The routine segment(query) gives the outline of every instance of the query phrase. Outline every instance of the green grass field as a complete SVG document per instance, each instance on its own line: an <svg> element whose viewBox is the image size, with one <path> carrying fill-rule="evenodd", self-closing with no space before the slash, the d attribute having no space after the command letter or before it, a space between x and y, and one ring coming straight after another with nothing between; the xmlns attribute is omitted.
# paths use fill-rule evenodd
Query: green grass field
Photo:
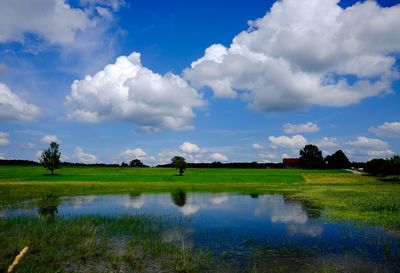
<svg viewBox="0 0 400 273"><path fill-rule="evenodd" d="M374 177L355 174L342 170L312 170L290 169L187 169L184 176L178 176L175 168L134 168L112 167L66 167L56 171L56 175L51 176L45 169L39 166L30 167L14 166L0 166L0 206L7 206L18 200L40 197L47 194L64 195L74 195L120 193L166 191L177 189L192 191L255 193L263 194L268 193L279 193L289 195L293 198L304 200L322 208L325 216L337 220L354 220L376 225L381 225L397 231L400 230L400 184L380 181Z"/></svg>

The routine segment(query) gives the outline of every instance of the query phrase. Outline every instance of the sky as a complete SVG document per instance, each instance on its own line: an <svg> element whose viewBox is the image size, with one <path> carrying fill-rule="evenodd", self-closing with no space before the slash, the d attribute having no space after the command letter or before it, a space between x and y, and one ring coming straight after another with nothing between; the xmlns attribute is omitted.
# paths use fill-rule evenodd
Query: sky
<svg viewBox="0 0 400 273"><path fill-rule="evenodd" d="M42 150L48 147L51 141L58 141L64 161L88 163L119 163L137 158L150 165L169 163L173 156L182 155L190 162L249 162L281 162L283 157L298 157L299 150L307 144L317 145L326 156L341 148L352 161L363 161L400 154L400 1L283 0L279 1L165 0L132 1L124 0L1 0L0 5L0 158L37 160Z"/></svg>

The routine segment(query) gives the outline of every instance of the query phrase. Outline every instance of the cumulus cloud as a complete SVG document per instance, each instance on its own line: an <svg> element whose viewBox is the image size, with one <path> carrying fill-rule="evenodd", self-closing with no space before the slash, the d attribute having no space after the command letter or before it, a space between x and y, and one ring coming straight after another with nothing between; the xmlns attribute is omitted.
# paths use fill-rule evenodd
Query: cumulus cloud
<svg viewBox="0 0 400 273"><path fill-rule="evenodd" d="M264 148L264 146L263 145L258 143L253 143L255 144L252 144L253 149L260 150Z"/></svg>
<svg viewBox="0 0 400 273"><path fill-rule="evenodd" d="M337 138L331 137L323 137L322 139L318 141L316 145L320 148L325 149L330 149L339 147L339 142Z"/></svg>
<svg viewBox="0 0 400 273"><path fill-rule="evenodd" d="M139 159L143 161L149 161L154 162L155 160L155 158L154 157L149 155L141 148L129 149L130 148L123 150L119 155L119 157L125 160Z"/></svg>
<svg viewBox="0 0 400 273"><path fill-rule="evenodd" d="M216 97L240 97L248 102L251 109L265 112L303 109L313 106L324 106L341 107L357 103L366 98L392 92L391 83L398 73L395 65L396 61L395 53L400 51L400 5L382 9L375 1L366 1L344 9L338 6L339 0L312 0L308 1L284 0L277 1L264 17L251 22L249 29L238 34L233 40L229 48L219 44L211 45L205 52L204 56L192 63L190 68L184 70L184 76L194 86L198 88L206 86L211 88ZM350 74L353 80L347 79Z"/></svg>
<svg viewBox="0 0 400 273"><path fill-rule="evenodd" d="M10 144L10 140L7 138L9 137L9 133L3 132L0 131L0 146L4 146Z"/></svg>
<svg viewBox="0 0 400 273"><path fill-rule="evenodd" d="M93 164L97 162L97 158L95 155L87 153L80 147L76 147L75 151L74 152L74 157L80 162L86 164Z"/></svg>
<svg viewBox="0 0 400 273"><path fill-rule="evenodd" d="M349 141L348 144L353 147L371 149L386 149L389 147L388 143L385 142L379 139L373 138L361 137L357 137L357 139L353 141Z"/></svg>
<svg viewBox="0 0 400 273"><path fill-rule="evenodd" d="M84 10L77 8L73 8L63 0L41 0L37 1L23 0L13 1L15 0L4 0L0 2L0 42L15 41L24 41L24 35L28 33L32 33L36 34L52 43L67 44L73 43L76 33L84 30L94 25L95 23Z"/></svg>
<svg viewBox="0 0 400 273"><path fill-rule="evenodd" d="M43 136L41 140L43 143L50 144L52 142L56 142L60 144L61 142L56 135L47 135Z"/></svg>
<svg viewBox="0 0 400 273"><path fill-rule="evenodd" d="M283 125L284 132L287 134L291 134L308 133L314 133L319 131L320 129L317 124L315 124L311 122L308 122L304 124L295 124L287 123Z"/></svg>
<svg viewBox="0 0 400 273"><path fill-rule="evenodd" d="M227 156L220 153L212 153L210 156L211 160L221 162L225 162L229 160L229 158Z"/></svg>
<svg viewBox="0 0 400 273"><path fill-rule="evenodd" d="M35 157L39 159L40 157L41 159L42 152L44 151L40 150L37 150L35 154Z"/></svg>
<svg viewBox="0 0 400 273"><path fill-rule="evenodd" d="M262 152L257 155L264 161L262 162L264 162L268 163L278 161L282 160L281 159L281 157L279 155L272 151L267 151L269 152Z"/></svg>
<svg viewBox="0 0 400 273"><path fill-rule="evenodd" d="M132 121L145 128L158 128L162 127L176 130L193 129L191 122L195 115L193 109L204 105L201 95L184 80L175 74L168 73L163 76L152 71L142 66L139 53L132 53L131 55L118 57L114 64L107 65L104 69L93 76L87 76L83 79L74 81L71 87L71 92L67 99L67 103L74 110L69 114L69 118L85 122L97 122L117 120Z"/></svg>
<svg viewBox="0 0 400 273"><path fill-rule="evenodd" d="M40 111L38 107L32 104L29 104L21 99L15 94L4 84L0 83L0 121L32 121L36 119L40 115Z"/></svg>
<svg viewBox="0 0 400 273"><path fill-rule="evenodd" d="M198 145L189 142L185 142L179 146L179 149L184 153L192 154L196 153L200 153L202 151Z"/></svg>
<svg viewBox="0 0 400 273"><path fill-rule="evenodd" d="M147 133L155 133L160 131L160 129L155 127L149 126L142 126L138 128L139 133L140 132Z"/></svg>
<svg viewBox="0 0 400 273"><path fill-rule="evenodd" d="M353 141L350 141L347 143L350 147L347 152L353 160L368 160L372 158L380 158L389 157L395 154L391 149L389 144L379 139L373 138L369 138L361 136L362 137L357 137L357 139Z"/></svg>
<svg viewBox="0 0 400 273"><path fill-rule="evenodd" d="M274 148L283 148L293 150L298 150L304 147L308 142L306 138L305 138L301 135L295 135L290 137L286 136L282 136L274 137L276 136L271 136L268 138L271 143L271 147Z"/></svg>
<svg viewBox="0 0 400 273"><path fill-rule="evenodd" d="M394 138L400 138L400 122L385 122L384 124L380 125L377 127L371 127L370 126L369 131L374 133L375 135L380 136Z"/></svg>
<svg viewBox="0 0 400 273"><path fill-rule="evenodd" d="M125 4L125 1L121 0L79 0L80 4L84 6L90 6L88 7L95 6L99 6L112 8L112 10L116 11L122 6Z"/></svg>
<svg viewBox="0 0 400 273"><path fill-rule="evenodd" d="M147 153L142 149L140 148L136 148L134 149L127 149L121 152L120 155L121 156L129 158L136 158L141 159L139 158L147 157Z"/></svg>

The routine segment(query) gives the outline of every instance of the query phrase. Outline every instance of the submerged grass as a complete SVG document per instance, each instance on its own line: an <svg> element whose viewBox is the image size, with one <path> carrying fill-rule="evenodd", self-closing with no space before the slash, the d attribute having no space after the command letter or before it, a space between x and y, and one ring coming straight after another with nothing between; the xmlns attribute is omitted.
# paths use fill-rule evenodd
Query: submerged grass
<svg viewBox="0 0 400 273"><path fill-rule="evenodd" d="M29 246L29 251L22 261L17 265L15 272L154 272L171 272L175 273L214 272L225 273L288 272L373 272L370 268L377 268L378 272L391 272L390 267L380 264L367 264L365 259L359 257L358 260L350 259L346 255L326 256L319 255L318 250L301 247L290 241L277 247L266 243L262 246L250 244L248 252L227 255L223 253L213 255L202 248L192 247L195 240L187 222L181 218L171 218L141 215L143 216L133 216L108 217L102 216L87 216L68 218L44 218L22 217L8 218L0 221L0 272L4 272L15 256L23 246ZM349 259L347 263L336 259Z"/></svg>
<svg viewBox="0 0 400 273"><path fill-rule="evenodd" d="M194 254L193 249L182 249L180 239L185 236L181 221L148 216L122 217L84 216L86 217L45 219L26 217L10 218L0 222L0 272L4 272L15 256L23 246L29 246L29 252L17 268L17 272L169 272L196 272L205 261L205 254L199 253ZM176 237L167 236L173 230Z"/></svg>

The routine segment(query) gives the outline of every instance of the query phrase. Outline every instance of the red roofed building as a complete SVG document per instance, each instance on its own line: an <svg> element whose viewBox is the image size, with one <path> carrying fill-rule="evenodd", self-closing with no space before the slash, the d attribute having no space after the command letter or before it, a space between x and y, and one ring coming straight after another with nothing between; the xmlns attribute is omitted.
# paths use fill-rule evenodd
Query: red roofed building
<svg viewBox="0 0 400 273"><path fill-rule="evenodd" d="M284 167L289 168L298 168L302 166L302 164L300 158L283 158L283 163Z"/></svg>

